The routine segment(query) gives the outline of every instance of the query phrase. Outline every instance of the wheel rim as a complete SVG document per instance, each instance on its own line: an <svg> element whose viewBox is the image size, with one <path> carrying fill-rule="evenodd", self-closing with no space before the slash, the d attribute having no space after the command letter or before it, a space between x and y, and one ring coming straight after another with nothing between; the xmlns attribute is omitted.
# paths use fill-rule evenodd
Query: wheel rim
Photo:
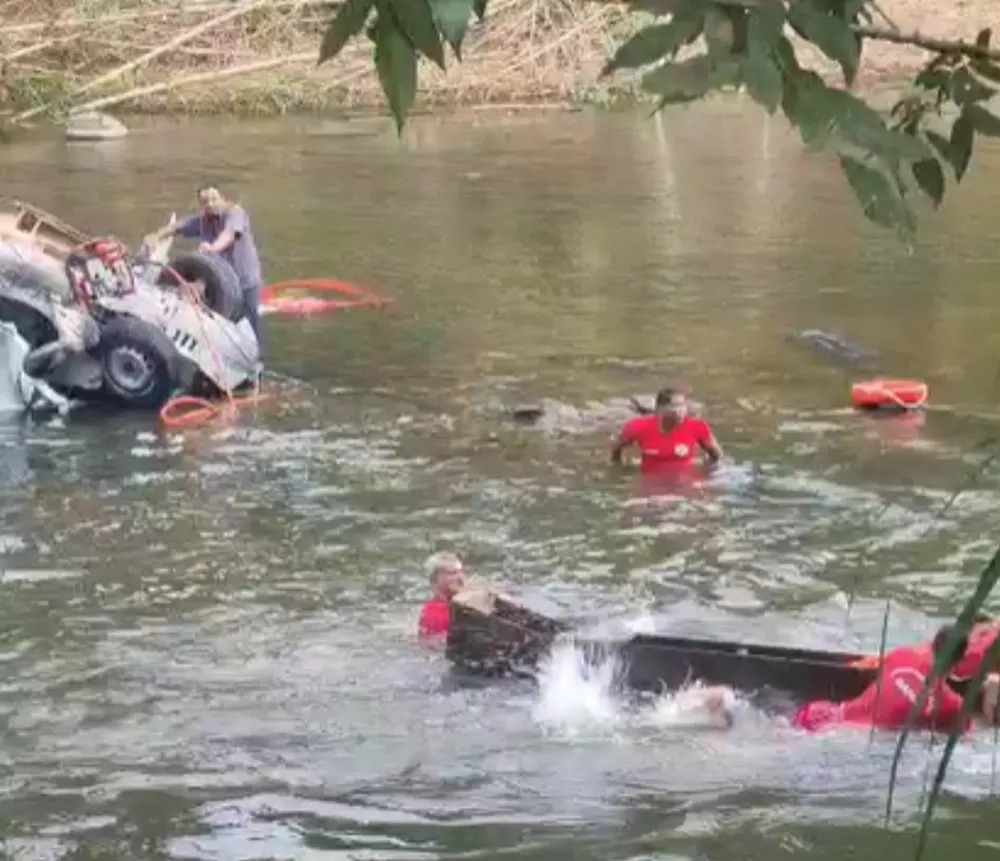
<svg viewBox="0 0 1000 861"><path fill-rule="evenodd" d="M106 370L117 386L133 395L142 394L151 389L155 381L156 370L154 364L146 354L130 346L120 346L109 352Z"/></svg>

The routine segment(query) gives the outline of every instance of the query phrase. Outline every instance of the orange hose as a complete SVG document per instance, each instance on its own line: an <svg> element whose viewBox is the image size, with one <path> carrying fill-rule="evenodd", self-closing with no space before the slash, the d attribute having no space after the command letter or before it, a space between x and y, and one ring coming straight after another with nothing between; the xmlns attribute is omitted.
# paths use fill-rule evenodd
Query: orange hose
<svg viewBox="0 0 1000 861"><path fill-rule="evenodd" d="M876 655L863 657L849 663L848 666L860 669L877 669L881 664L881 657Z"/></svg>
<svg viewBox="0 0 1000 861"><path fill-rule="evenodd" d="M224 412L230 412L243 406L248 406L261 403L270 399L269 395L255 394L242 396L230 395L225 401L221 402L193 396L181 396L168 401L161 409L159 415L161 426L169 430L175 430L189 428L207 424L222 416Z"/></svg>
<svg viewBox="0 0 1000 861"><path fill-rule="evenodd" d="M393 299L359 287L330 279L300 279L280 282L264 287L261 292L261 304L289 313L311 313L317 311L330 311L356 307L379 307L392 303ZM171 399L160 409L159 418L161 426L169 430L185 429L210 423L223 415L224 407L219 402L188 395ZM256 391L252 395L236 396L229 390L224 390L224 404L228 407L227 414L231 415L241 407L258 404L270 398ZM277 295L283 292L298 289L332 292L351 297L350 299L330 299L308 298L283 300ZM176 278L181 289L195 305L201 307L204 303L191 284L170 267L163 267ZM199 316L203 335L222 378L222 362L205 330L203 319Z"/></svg>
<svg viewBox="0 0 1000 861"><path fill-rule="evenodd" d="M222 409L217 402L194 396L186 395L169 400L160 410L159 417L161 425L167 429L177 429L188 428L209 423L224 414ZM230 416L242 406L256 404L268 400L269 396L260 394L259 389L250 395L235 396L231 390L224 388L225 402ZM170 272L177 279L181 289L196 306L204 306L203 302L191 284L170 267L164 266L165 270ZM220 378L224 377L222 360L207 333L203 317L200 313L198 317L206 343L214 361Z"/></svg>
<svg viewBox="0 0 1000 861"><path fill-rule="evenodd" d="M263 307L268 307L274 311L293 314L304 314L329 312L361 307L381 307L394 302L392 298L380 295L374 291L332 279L292 279L265 286L261 292L260 300ZM279 294L293 290L306 290L337 293L351 298L346 300L340 299L324 299L317 297L305 297L297 299L283 299Z"/></svg>

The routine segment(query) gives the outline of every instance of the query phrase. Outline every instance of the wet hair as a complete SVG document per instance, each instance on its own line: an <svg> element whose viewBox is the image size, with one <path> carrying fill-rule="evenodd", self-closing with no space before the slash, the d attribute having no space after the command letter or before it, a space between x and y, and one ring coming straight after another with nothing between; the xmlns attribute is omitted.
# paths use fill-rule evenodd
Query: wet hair
<svg viewBox="0 0 1000 861"><path fill-rule="evenodd" d="M951 638L957 633L955 626L945 625L940 628L933 639L933 653L936 659L945 651ZM950 653L947 658L946 669L950 669L962 659L968 646L968 634L963 634L954 644Z"/></svg>
<svg viewBox="0 0 1000 861"><path fill-rule="evenodd" d="M980 624L992 622L995 618L990 614L985 613L981 612L977 612L973 620L974 624Z"/></svg>
<svg viewBox="0 0 1000 861"><path fill-rule="evenodd" d="M658 409L668 405L674 396L685 394L680 390L673 387L665 387L657 392L655 398L655 407Z"/></svg>
<svg viewBox="0 0 1000 861"><path fill-rule="evenodd" d="M455 553L448 551L438 551L427 558L424 564L424 569L432 586L436 584L438 575L442 569L449 568L462 567L461 559Z"/></svg>

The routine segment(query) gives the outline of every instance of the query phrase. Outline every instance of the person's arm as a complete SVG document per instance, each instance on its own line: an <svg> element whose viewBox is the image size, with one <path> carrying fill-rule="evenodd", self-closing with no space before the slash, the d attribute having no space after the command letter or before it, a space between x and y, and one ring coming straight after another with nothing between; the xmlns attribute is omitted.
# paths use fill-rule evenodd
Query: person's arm
<svg viewBox="0 0 1000 861"><path fill-rule="evenodd" d="M196 238L200 233L200 216L196 214L179 220L171 224L166 225L156 230L147 237L147 241L154 243L161 241L171 236L182 236L186 238Z"/></svg>
<svg viewBox="0 0 1000 861"><path fill-rule="evenodd" d="M723 456L723 451L707 423L702 422L702 432L698 439L699 444L703 451L707 454L711 464L718 464L721 460Z"/></svg>
<svg viewBox="0 0 1000 861"><path fill-rule="evenodd" d="M983 681L981 689L980 716L987 726L996 727L1000 722L1000 675L991 672Z"/></svg>
<svg viewBox="0 0 1000 861"><path fill-rule="evenodd" d="M617 465L621 464L624 449L636 442L635 425L634 419L625 424L618 436L613 441L610 454L611 463Z"/></svg>

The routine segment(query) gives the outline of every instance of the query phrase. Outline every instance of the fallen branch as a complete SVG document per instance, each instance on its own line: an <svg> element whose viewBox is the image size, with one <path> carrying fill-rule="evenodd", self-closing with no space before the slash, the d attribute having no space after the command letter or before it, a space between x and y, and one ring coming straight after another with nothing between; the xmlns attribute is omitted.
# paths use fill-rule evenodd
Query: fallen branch
<svg viewBox="0 0 1000 861"><path fill-rule="evenodd" d="M63 37L55 38L21 48L10 53L0 58L0 62L5 63L36 53L43 51L56 45L65 43L77 38L74 36L65 36Z"/></svg>
<svg viewBox="0 0 1000 861"><path fill-rule="evenodd" d="M67 28L81 29L91 27L103 27L108 24L119 23L158 17L175 19L181 15L196 15L232 9L232 0L228 2L210 3L195 5L169 4L165 3L153 9L86 18L76 17L32 22L0 27L0 36L33 32L39 30L57 30ZM328 7L332 12L340 5L339 0L272 0L271 4L272 8L280 9L320 7Z"/></svg>
<svg viewBox="0 0 1000 861"><path fill-rule="evenodd" d="M270 0L254 0L248 3L229 10L181 33L173 39L133 60L119 66L92 80L67 95L70 98L80 95L116 78L153 59L178 47L210 29L235 18L240 17L265 4ZM20 123L51 109L52 103L47 103L16 115L11 119L11 123Z"/></svg>
<svg viewBox="0 0 1000 861"><path fill-rule="evenodd" d="M82 111L96 110L119 104L133 99L156 94L180 87L212 81L241 74L261 71L287 64L309 62L315 63L317 55L315 50L286 56L187 76L151 85L134 88L125 93L93 100L80 106L75 110Z"/></svg>

